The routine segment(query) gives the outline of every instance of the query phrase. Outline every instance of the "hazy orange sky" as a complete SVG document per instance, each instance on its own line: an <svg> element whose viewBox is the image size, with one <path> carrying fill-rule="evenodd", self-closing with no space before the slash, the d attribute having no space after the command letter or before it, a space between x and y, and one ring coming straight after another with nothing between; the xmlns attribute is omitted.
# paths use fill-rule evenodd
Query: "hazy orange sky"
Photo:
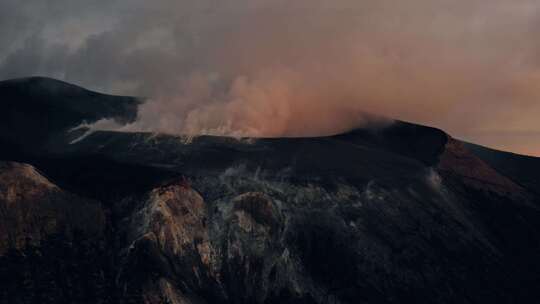
<svg viewBox="0 0 540 304"><path fill-rule="evenodd" d="M0 75L2 79L34 75L51 76L110 93L148 96L151 100L142 109L137 127L143 130L177 133L201 133L266 136L294 136L328 134L363 125L362 112L378 113L385 116L440 127L456 137L501 149L540 156L540 0L421 0L401 1L379 0L244 0L154 1L100 0L82 4L67 0L27 1L4 0L0 4Z"/></svg>

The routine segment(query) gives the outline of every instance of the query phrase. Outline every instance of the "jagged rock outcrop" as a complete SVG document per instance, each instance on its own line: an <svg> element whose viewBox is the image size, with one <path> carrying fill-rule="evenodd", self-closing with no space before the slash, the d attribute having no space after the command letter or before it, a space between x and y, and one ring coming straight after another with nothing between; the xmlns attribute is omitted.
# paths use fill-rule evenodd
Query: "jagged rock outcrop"
<svg viewBox="0 0 540 304"><path fill-rule="evenodd" d="M433 303L455 303L470 296L470 303L505 298L505 291L491 289L492 284L514 289L517 278L512 275L511 268L520 263L508 258L507 254L515 249L506 245L520 243L500 234L501 230L484 221L486 216L475 212L474 202L465 194L478 188L465 182L457 189L453 178L433 171L437 178L427 175L423 185L410 184L401 190L374 182L361 189L342 185L332 190L312 185L290 187L266 181L244 181L244 187L253 190L205 201L190 185L171 185L152 190L130 214L130 231L137 231L125 257L125 277L141 279L126 290L138 290L145 303L273 303L388 303L417 302L428 296ZM535 233L538 226L533 220L539 215L537 210L518 201L514 203L492 192L490 215L508 209L506 223L524 234ZM539 248L537 243L521 243L522 247ZM519 273L522 278L532 275L532 271ZM283 193L273 192L279 188Z"/></svg>
<svg viewBox="0 0 540 304"><path fill-rule="evenodd" d="M261 193L247 193L237 196L230 201L206 202L191 186L174 184L152 190L125 218L127 225L123 231L126 238L122 240L124 254L120 258L123 262L122 273L126 286L124 290L136 290L145 303L236 303L263 303L276 296L276 292L294 287L292 280L296 271L288 255L288 250L283 243L285 222L278 207L270 198ZM148 254L154 255L141 262L140 258ZM146 276L136 276L143 269Z"/></svg>
<svg viewBox="0 0 540 304"><path fill-rule="evenodd" d="M20 249L30 246L40 246L41 242L46 241L51 235L60 234L68 239L72 238L74 233L79 233L98 238L104 234L106 217L103 210L98 202L79 197L63 190L43 176L31 165L12 162L0 162L0 254L5 253L9 248Z"/></svg>
<svg viewBox="0 0 540 304"><path fill-rule="evenodd" d="M0 162L0 287L0 303L50 303L90 301L97 303L109 297L111 292L110 279L112 272L109 264L106 233L107 215L99 202L70 193L62 189L43 176L31 165L13 162Z"/></svg>

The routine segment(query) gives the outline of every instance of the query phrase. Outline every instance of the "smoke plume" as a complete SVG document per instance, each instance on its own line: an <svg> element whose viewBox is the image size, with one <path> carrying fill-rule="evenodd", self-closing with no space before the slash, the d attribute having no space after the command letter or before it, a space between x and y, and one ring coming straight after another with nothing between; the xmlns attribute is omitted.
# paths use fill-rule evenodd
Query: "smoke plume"
<svg viewBox="0 0 540 304"><path fill-rule="evenodd" d="M188 134L201 133L264 136L307 136L337 133L360 125L371 119L364 113L372 113L441 127L458 137L529 154L540 154L540 125L537 118L540 114L540 45L537 38L540 31L539 2L535 0L424 0L402 1L380 0L228 0L98 1L83 5L64 0L52 0L46 11L41 1L26 1L4 0L0 5L0 33L4 38L0 45L0 78L7 78L39 74L56 77L102 91L148 97L148 102L141 107L139 120L130 129ZM511 134L521 134L519 144Z"/></svg>

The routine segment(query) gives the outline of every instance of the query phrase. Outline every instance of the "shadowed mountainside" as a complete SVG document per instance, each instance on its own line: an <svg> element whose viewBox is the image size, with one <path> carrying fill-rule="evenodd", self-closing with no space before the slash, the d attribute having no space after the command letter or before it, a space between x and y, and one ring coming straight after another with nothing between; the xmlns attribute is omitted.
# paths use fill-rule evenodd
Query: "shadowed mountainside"
<svg viewBox="0 0 540 304"><path fill-rule="evenodd" d="M111 118L121 122L132 121L136 116L139 100L131 97L120 97L101 94L94 92L60 81L40 77L0 81L0 94L2 111L0 111L0 136L3 142L24 145L36 149L54 135L85 122L91 123L103 118Z"/></svg>
<svg viewBox="0 0 540 304"><path fill-rule="evenodd" d="M157 134L96 131L80 139L85 130L72 128L104 118L125 122L135 119L138 99L103 95L51 79L33 78L0 82L0 144L0 266L0 303L427 303L509 303L534 301L540 294L536 287L540 282L540 197L538 191L540 160L500 152L458 141L438 129L401 122L382 128L359 129L340 135L316 138L241 139L207 136L191 138Z"/></svg>

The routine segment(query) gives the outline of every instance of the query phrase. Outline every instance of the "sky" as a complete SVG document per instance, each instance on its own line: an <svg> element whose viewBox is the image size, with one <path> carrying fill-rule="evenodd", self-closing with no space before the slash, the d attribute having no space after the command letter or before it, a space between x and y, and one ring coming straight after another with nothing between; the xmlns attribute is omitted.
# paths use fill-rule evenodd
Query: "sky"
<svg viewBox="0 0 540 304"><path fill-rule="evenodd" d="M36 1L0 0L0 80L37 75L53 77L106 93L143 96L149 100L141 107L139 119L133 127L139 130L184 134L212 134L266 136L314 136L338 133L363 125L373 119L365 112L442 128L455 137L507 151L540 156L540 7L540 1L534 0L250 0L155 0L106 0L84 1L62 0Z"/></svg>

